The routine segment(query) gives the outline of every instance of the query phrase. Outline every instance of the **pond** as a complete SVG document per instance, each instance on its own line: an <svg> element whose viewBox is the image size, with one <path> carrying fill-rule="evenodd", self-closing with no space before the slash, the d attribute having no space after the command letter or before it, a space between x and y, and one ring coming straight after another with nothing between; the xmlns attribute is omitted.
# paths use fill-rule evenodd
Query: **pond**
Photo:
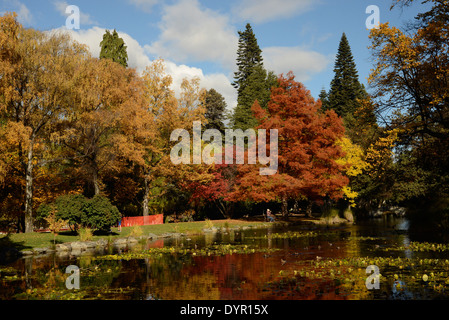
<svg viewBox="0 0 449 320"><path fill-rule="evenodd" d="M395 219L385 218L345 226L333 227L302 225L276 226L266 229L232 230L196 236L184 236L140 243L128 251L112 252L98 256L86 255L75 257L53 255L23 258L7 265L0 265L0 300L23 299L50 299L54 300L73 299L131 300L303 300L307 299L358 300L410 299L421 300L449 298L449 244L431 234L412 234L407 219ZM69 266L76 266L79 270L79 289L68 289L73 283L65 269Z"/></svg>

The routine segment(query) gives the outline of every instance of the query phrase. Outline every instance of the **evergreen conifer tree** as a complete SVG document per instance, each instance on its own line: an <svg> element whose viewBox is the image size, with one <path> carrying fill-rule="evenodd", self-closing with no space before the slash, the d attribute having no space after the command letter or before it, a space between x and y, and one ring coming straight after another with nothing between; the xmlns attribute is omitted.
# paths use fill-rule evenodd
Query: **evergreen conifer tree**
<svg viewBox="0 0 449 320"><path fill-rule="evenodd" d="M328 110L328 94L324 87L319 94L319 99L321 100L322 104L322 110Z"/></svg>
<svg viewBox="0 0 449 320"><path fill-rule="evenodd" d="M120 37L115 29L112 33L107 29L104 35L103 34L103 39L100 44L101 50L100 55L100 59L110 59L124 66L125 68L128 67L128 60L127 47L125 44L124 40Z"/></svg>
<svg viewBox="0 0 449 320"><path fill-rule="evenodd" d="M209 123L203 127L206 129L218 129L223 135L225 132L225 127L224 123L226 107L227 107L224 97L218 92L212 88L206 92L205 101L205 109L206 107L205 117Z"/></svg>
<svg viewBox="0 0 449 320"><path fill-rule="evenodd" d="M367 97L367 94L363 85L359 82L357 70L348 40L344 32L339 45L337 57L334 69L335 75L331 83L331 87L328 96L328 101L323 106L325 110L333 109L338 115L344 118L347 116L354 116L357 110L360 106L358 99L363 99Z"/></svg>
<svg viewBox="0 0 449 320"><path fill-rule="evenodd" d="M256 99L262 108L266 108L271 94L271 88L277 85L277 78L273 72L267 72L263 65L262 51L259 47L254 33L250 24L247 24L245 32L239 32L240 39L237 54L237 60L238 72L235 73L235 81L232 85L238 90L238 103L231 118L232 128L245 130L257 126L257 122L251 109Z"/></svg>
<svg viewBox="0 0 449 320"><path fill-rule="evenodd" d="M233 85L238 91L239 96L244 89L247 84L247 80L255 66L263 64L262 51L259 46L257 40L250 24L248 22L245 32L239 31L239 41L237 55L237 62L238 70L235 74L235 81Z"/></svg>
<svg viewBox="0 0 449 320"><path fill-rule="evenodd" d="M252 112L252 107L256 100L262 108L266 109L271 96L271 88L277 86L277 78L273 72L268 72L259 64L253 68L253 70L247 80L247 84L238 97L238 104L234 112L233 118L234 128L244 130L255 127L259 124Z"/></svg>

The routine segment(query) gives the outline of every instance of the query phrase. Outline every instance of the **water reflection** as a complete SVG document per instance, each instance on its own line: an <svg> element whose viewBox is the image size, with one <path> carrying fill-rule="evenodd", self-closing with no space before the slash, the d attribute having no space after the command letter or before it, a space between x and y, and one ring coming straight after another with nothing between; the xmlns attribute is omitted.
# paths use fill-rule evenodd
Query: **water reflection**
<svg viewBox="0 0 449 320"><path fill-rule="evenodd" d="M417 253L408 248L412 242L410 238L408 221L387 218L349 226L332 228L303 226L277 227L260 230L230 230L226 232L211 232L201 236L177 237L137 244L132 250L136 252L146 252L153 248L155 253L138 259L123 259L117 254L116 259L106 260L94 256L66 257L53 256L21 259L12 264L0 267L0 299L27 299L31 298L46 299L135 299L200 300L321 299L422 299L440 297L447 298L445 285L449 283L449 263L444 262L446 252L428 253ZM197 255L194 251L220 244L228 244L238 247L279 249L273 252L241 251L235 250L232 254L218 255ZM65 275L64 270L69 265L78 265L81 271L81 290L69 291L64 287ZM365 268L370 264L378 264L382 274L381 289L376 291L367 290L365 284L366 275ZM177 248L171 253L156 250L168 247ZM424 273L429 274L429 281L425 283L420 280ZM182 249L192 249L189 254L182 253ZM127 255L127 250L123 250L122 254Z"/></svg>

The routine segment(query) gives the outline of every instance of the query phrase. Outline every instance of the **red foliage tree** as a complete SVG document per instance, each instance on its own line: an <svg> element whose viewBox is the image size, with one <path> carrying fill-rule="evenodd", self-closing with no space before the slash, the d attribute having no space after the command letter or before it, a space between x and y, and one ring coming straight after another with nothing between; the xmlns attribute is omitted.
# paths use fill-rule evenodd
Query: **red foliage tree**
<svg viewBox="0 0 449 320"><path fill-rule="evenodd" d="M214 164L206 167L206 173L212 176L212 178L201 181L186 181L182 186L184 190L191 192L190 202L194 204L196 207L207 204L213 204L225 218L232 218L232 203L226 200L229 193L232 189L235 181L235 175L237 170L235 164ZM224 149L220 155L221 157L224 153ZM234 162L235 160L235 154L234 156Z"/></svg>
<svg viewBox="0 0 449 320"><path fill-rule="evenodd" d="M234 201L251 201L260 202L283 201L283 214L287 213L287 200L307 199L311 202L326 199L338 199L342 197L342 188L348 184L349 180L344 174L344 168L335 161L345 155L342 150L335 142L344 135L344 128L342 120L334 111L320 112L321 102L315 100L302 84L294 80L294 75L290 72L285 78L282 74L278 80L279 86L272 89L271 98L267 110L261 108L257 101L253 105L252 109L260 124L259 129L266 129L269 142L269 129L277 129L279 137L278 148L278 170L276 174L264 176L259 173L259 165L244 165L238 166L238 173L233 191L229 195L227 199Z"/></svg>

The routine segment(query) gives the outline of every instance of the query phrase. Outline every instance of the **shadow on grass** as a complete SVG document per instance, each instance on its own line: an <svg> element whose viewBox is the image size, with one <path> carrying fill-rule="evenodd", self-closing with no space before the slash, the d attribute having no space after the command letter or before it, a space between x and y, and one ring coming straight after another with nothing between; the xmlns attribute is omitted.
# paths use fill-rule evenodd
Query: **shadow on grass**
<svg viewBox="0 0 449 320"><path fill-rule="evenodd" d="M58 233L58 235L63 236L78 237L78 233L79 232L70 230L68 231L62 231Z"/></svg>
<svg viewBox="0 0 449 320"><path fill-rule="evenodd" d="M10 239L10 235L7 235L7 236L0 238L0 264L3 264L10 263L18 259L21 255L20 256L20 251L23 250L32 249L32 247L24 245L24 241L19 242L13 241Z"/></svg>
<svg viewBox="0 0 449 320"><path fill-rule="evenodd" d="M106 231L96 230L94 233L95 236L116 236L120 234L121 233L119 233L112 231Z"/></svg>
<svg viewBox="0 0 449 320"><path fill-rule="evenodd" d="M57 240L50 239L49 242L52 246L55 245L64 243L64 241L56 239Z"/></svg>
<svg viewBox="0 0 449 320"><path fill-rule="evenodd" d="M9 249L14 248L20 251L21 250L31 249L32 247L24 245L25 242L23 241L17 242L13 241L10 239L10 235L7 235L7 236L0 238L0 251L3 251Z"/></svg>

